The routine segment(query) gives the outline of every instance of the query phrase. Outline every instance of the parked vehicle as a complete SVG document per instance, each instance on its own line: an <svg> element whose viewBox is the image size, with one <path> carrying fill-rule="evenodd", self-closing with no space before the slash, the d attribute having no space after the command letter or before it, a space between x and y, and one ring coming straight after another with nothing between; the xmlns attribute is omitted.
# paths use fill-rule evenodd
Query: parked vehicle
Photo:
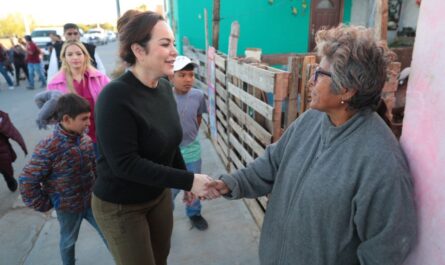
<svg viewBox="0 0 445 265"><path fill-rule="evenodd" d="M107 34L105 30L100 28L93 28L95 29L91 29L84 34L84 39L85 39L87 43L97 45L105 44L108 43L108 38Z"/></svg>
<svg viewBox="0 0 445 265"><path fill-rule="evenodd" d="M116 41L116 33L111 31L109 31L107 32L108 40L108 41L113 42L111 41Z"/></svg>

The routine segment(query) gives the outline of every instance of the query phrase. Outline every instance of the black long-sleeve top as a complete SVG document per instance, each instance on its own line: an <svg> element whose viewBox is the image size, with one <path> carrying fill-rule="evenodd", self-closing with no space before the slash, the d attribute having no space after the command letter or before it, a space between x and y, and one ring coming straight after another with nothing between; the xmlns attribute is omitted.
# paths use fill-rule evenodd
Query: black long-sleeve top
<svg viewBox="0 0 445 265"><path fill-rule="evenodd" d="M174 188L186 190L190 190L192 186L194 177L192 173L185 171L185 164L179 150L179 145L183 136L171 87L168 81L161 79L156 88L149 88L142 83L129 71L110 83L104 88L99 97L95 107L96 130L99 153L97 164L98 177L94 187L94 194L101 199L109 202L126 204L146 202L157 198L165 188Z"/></svg>

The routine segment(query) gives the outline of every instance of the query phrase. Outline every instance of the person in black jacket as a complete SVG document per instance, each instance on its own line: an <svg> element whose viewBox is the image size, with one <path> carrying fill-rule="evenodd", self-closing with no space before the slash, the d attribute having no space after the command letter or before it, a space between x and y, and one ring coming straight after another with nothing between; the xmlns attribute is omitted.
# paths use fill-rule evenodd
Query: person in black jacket
<svg viewBox="0 0 445 265"><path fill-rule="evenodd" d="M27 80L29 80L28 71L26 60L26 49L20 44L15 44L11 49L12 59L14 66L15 72L16 84L14 85L19 86L20 84L20 70L22 70L23 71L25 75Z"/></svg>
<svg viewBox="0 0 445 265"><path fill-rule="evenodd" d="M209 186L213 181L208 175L188 173L179 148L182 137L182 131L170 82L160 77L173 74L173 64L177 55L174 45L174 34L161 15L149 11L135 15L119 31L120 38L119 55L129 66L128 71L108 84L102 91L96 104L96 133L99 152L97 167L98 176L94 187L92 203L93 212L117 265L166 265L169 252L173 223L171 188L189 191L199 197L214 198L218 195L215 189Z"/></svg>

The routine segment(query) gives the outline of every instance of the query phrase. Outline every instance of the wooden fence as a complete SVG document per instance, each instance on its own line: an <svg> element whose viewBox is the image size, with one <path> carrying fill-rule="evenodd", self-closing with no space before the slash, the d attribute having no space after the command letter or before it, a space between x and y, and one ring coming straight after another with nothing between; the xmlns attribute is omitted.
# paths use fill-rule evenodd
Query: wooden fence
<svg viewBox="0 0 445 265"><path fill-rule="evenodd" d="M284 64L287 60L287 72L261 63L246 63L244 58L227 58L225 54L217 53L214 60L215 66L215 89L216 123L217 137L212 139L215 149L229 172L242 168L262 154L268 145L278 140L286 128L309 107L310 97L310 91L309 80L315 69L318 58L312 54L292 54L286 59L285 55L269 56L266 61ZM200 69L196 70L196 86L208 94L206 58L204 51L196 49L188 45L184 45L184 54L200 64ZM258 225L262 225L265 210L267 206L267 196L255 199L244 199L245 202ZM394 63L389 68L389 79L385 87L384 99L392 100L397 87L396 79L400 69L400 63ZM208 120L205 124L208 129L210 125Z"/></svg>

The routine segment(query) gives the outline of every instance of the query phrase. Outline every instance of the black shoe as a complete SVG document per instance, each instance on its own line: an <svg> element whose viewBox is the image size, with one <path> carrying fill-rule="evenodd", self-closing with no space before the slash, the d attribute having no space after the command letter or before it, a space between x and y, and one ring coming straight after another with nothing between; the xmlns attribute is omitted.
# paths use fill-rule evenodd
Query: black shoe
<svg viewBox="0 0 445 265"><path fill-rule="evenodd" d="M208 228L208 224L206 220L200 215L197 215L189 217L193 227L194 227L201 231L206 230Z"/></svg>
<svg viewBox="0 0 445 265"><path fill-rule="evenodd" d="M7 185L9 189L11 192L15 192L17 189L18 185L16 180L14 179L16 178L12 178L12 179L7 180Z"/></svg>

